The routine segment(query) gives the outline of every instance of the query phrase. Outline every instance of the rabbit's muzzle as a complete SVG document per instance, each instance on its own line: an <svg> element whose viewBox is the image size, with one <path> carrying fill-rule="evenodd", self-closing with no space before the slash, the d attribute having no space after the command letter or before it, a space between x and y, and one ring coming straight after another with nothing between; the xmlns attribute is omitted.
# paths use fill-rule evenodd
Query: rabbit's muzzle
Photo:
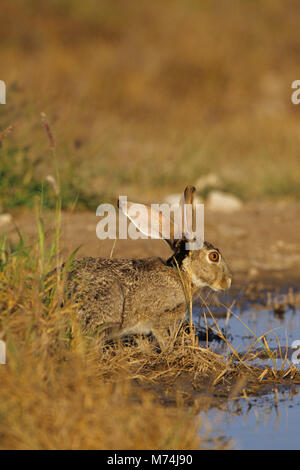
<svg viewBox="0 0 300 470"><path fill-rule="evenodd" d="M232 275L228 273L229 274L225 273L221 278L216 280L214 284L210 287L214 288L212 289L218 291L223 291L228 290L231 286L232 279Z"/></svg>

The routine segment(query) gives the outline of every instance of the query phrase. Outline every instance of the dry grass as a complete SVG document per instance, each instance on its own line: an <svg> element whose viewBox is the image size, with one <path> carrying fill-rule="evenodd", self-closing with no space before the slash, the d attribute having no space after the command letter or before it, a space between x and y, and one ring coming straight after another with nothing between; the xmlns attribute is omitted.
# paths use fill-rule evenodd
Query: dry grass
<svg viewBox="0 0 300 470"><path fill-rule="evenodd" d="M15 363L9 354L9 365L1 367L1 395L0 448L5 449L175 449L187 449L205 447L206 443L202 443L197 435L199 425L191 412L186 412L182 407L166 409L156 401L152 393L141 392L136 399L129 381L122 374L118 384L106 383L97 376L96 371L91 362L73 354L66 357L63 363L59 364L51 358L45 362L40 358L34 357L27 352L22 359Z"/></svg>

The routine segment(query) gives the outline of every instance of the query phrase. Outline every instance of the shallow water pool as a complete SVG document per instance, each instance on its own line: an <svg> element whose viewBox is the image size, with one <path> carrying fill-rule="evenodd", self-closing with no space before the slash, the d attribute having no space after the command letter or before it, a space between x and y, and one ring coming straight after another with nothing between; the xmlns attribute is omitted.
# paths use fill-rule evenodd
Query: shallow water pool
<svg viewBox="0 0 300 470"><path fill-rule="evenodd" d="M278 398L276 393L271 393L263 397L251 398L247 401L243 400L239 400L233 404L228 405L228 410L224 411L212 409L205 413L200 414L211 423L213 423L213 432L212 437L220 437L226 442L231 441L231 445L233 449L287 449L300 449L300 398L298 389L293 397L288 391L278 392Z"/></svg>
<svg viewBox="0 0 300 470"><path fill-rule="evenodd" d="M295 385L290 388L277 387L275 383L272 391L262 396L248 398L229 401L223 412L214 408L200 414L214 425L212 434L228 443L230 440L234 449L300 449L300 387ZM282 315L275 314L273 310L265 308L255 308L248 305L245 309L239 310L233 307L231 315L221 315L217 313L214 321L206 311L206 321L216 332L219 327L230 343L239 353L243 353L250 348L255 358L252 363L261 367L268 366L275 368L286 367L293 363L300 368L300 310L287 307ZM207 343L208 347L218 352L228 354L231 350L229 346L222 341L213 340ZM277 350L277 358L269 359L263 340L257 341L264 333L268 344L271 351ZM198 323L203 327L205 326L204 315L205 309L198 308L194 314ZM259 356L255 357L259 350ZM212 307L211 312L215 313Z"/></svg>

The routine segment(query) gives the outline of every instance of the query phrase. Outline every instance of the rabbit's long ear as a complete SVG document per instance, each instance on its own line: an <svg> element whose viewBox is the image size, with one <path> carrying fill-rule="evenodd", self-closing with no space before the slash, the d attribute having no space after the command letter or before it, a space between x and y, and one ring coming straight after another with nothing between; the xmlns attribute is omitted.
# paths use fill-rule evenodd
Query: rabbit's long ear
<svg viewBox="0 0 300 470"><path fill-rule="evenodd" d="M142 234L154 239L164 239L170 246L172 249L174 246L175 238L174 223L171 217L163 215L161 211L159 211L154 208L147 205L130 202L119 199L118 202L118 207L137 228Z"/></svg>
<svg viewBox="0 0 300 470"><path fill-rule="evenodd" d="M180 202L182 212L183 230L186 239L189 240L191 239L191 235L193 231L195 220L195 213L194 194L196 190L194 186L190 185L185 188L183 196Z"/></svg>

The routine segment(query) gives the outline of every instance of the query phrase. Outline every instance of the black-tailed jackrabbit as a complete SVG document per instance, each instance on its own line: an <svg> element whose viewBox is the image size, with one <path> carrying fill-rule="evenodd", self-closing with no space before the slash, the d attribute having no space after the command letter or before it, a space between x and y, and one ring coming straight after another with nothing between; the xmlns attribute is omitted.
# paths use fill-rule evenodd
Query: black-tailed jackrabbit
<svg viewBox="0 0 300 470"><path fill-rule="evenodd" d="M176 228L172 220L168 240L163 234L161 214L159 212L160 222L160 237L166 240L174 252L170 259L164 260L158 257L142 259L117 259L87 258L73 261L67 284L69 290L73 292L78 306L79 318L85 333L105 332L106 339L135 333L146 334L152 332L161 345L165 342L167 330L183 318L189 295L193 295L201 287L208 286L216 291L229 289L231 282L231 276L227 266L219 250L209 243L205 241L200 249L192 250L186 249L187 236L176 240ZM182 202L193 207L193 199L195 188L188 186L185 190ZM147 224L137 223L130 217L131 221L142 231L147 234ZM133 204L128 202L127 207ZM149 212L150 207L146 206Z"/></svg>

